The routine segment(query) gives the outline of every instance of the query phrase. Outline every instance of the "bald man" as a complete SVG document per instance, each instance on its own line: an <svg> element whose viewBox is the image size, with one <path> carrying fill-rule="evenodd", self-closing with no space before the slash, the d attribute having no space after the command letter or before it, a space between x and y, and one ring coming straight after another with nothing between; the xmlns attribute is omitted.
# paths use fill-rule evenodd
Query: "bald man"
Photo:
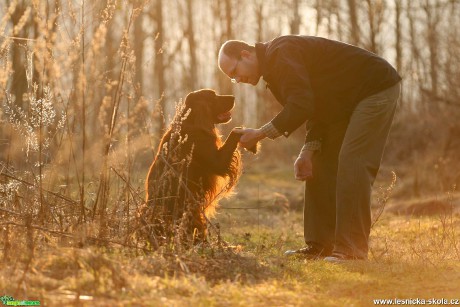
<svg viewBox="0 0 460 307"><path fill-rule="evenodd" d="M306 246L295 250L286 251L286 255L295 255L309 259L324 259L330 262L342 262L357 259L367 259L371 219L370 202L372 186L378 171L401 89L401 78L394 68L384 59L366 50L341 42L318 37L289 35L278 37L268 42L251 45L243 41L232 40L224 43L219 51L218 66L233 82L257 85L261 77L283 108L272 120L258 129L248 128L239 130L242 135L239 143L248 150L265 138L275 139L280 136L288 136L306 122L307 133L305 142L294 164L295 179L305 181L304 232Z"/></svg>

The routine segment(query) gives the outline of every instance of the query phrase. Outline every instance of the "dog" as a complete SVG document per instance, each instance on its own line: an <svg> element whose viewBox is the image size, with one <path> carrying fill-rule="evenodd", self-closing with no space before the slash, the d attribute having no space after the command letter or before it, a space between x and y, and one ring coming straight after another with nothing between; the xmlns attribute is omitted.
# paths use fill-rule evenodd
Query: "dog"
<svg viewBox="0 0 460 307"><path fill-rule="evenodd" d="M203 89L188 94L182 108L178 110L172 124L162 138L155 158L149 169L146 181L146 210L143 214L145 223L151 226L149 241L155 246L163 244L175 235L179 229L185 232L188 242L196 242L205 240L207 231L207 218L213 216L219 200L230 195L240 176L242 168L241 156L237 146L241 135L232 131L224 143L215 125L229 123L232 118L231 112L235 105L234 96L228 95L217 95L213 90Z"/></svg>

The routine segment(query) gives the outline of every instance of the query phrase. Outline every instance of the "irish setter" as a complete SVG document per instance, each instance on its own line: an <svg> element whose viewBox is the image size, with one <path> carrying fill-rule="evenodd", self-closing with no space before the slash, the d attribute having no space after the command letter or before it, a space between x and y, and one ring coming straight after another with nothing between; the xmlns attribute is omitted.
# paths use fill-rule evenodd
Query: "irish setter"
<svg viewBox="0 0 460 307"><path fill-rule="evenodd" d="M226 95L217 95L213 90L203 89L188 94L181 109L176 112L176 116L167 132L163 136L156 156L149 170L146 182L146 211L144 211L144 223L150 225L150 234L149 241L154 245L161 245L180 232L188 238L187 243L192 237L195 242L205 239L207 227L207 217L213 216L219 200L229 195L239 178L242 166L239 152L237 146L240 135L232 131L223 144L215 124L228 123L231 119L231 111L234 106L234 96Z"/></svg>

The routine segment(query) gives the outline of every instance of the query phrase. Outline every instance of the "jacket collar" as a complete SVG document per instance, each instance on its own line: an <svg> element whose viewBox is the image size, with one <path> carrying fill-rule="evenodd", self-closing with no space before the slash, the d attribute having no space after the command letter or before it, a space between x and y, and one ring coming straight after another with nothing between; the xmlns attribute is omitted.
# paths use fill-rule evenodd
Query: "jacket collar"
<svg viewBox="0 0 460 307"><path fill-rule="evenodd" d="M266 51L268 43L256 43L255 45L257 60L258 58L258 64L260 72L263 78L264 76L265 78L266 70L266 65L265 61Z"/></svg>

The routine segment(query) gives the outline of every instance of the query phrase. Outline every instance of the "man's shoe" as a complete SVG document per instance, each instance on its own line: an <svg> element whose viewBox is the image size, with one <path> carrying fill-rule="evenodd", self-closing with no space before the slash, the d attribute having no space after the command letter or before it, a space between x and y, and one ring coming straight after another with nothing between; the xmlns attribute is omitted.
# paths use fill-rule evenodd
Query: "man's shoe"
<svg viewBox="0 0 460 307"><path fill-rule="evenodd" d="M330 263L344 263L353 260L365 260L363 259L358 257L347 255L340 253L333 253L332 255L324 258L324 260Z"/></svg>
<svg viewBox="0 0 460 307"><path fill-rule="evenodd" d="M287 256L294 256L311 260L315 260L320 259L326 256L323 249L318 249L311 246L307 246L296 250L287 250L284 254Z"/></svg>

